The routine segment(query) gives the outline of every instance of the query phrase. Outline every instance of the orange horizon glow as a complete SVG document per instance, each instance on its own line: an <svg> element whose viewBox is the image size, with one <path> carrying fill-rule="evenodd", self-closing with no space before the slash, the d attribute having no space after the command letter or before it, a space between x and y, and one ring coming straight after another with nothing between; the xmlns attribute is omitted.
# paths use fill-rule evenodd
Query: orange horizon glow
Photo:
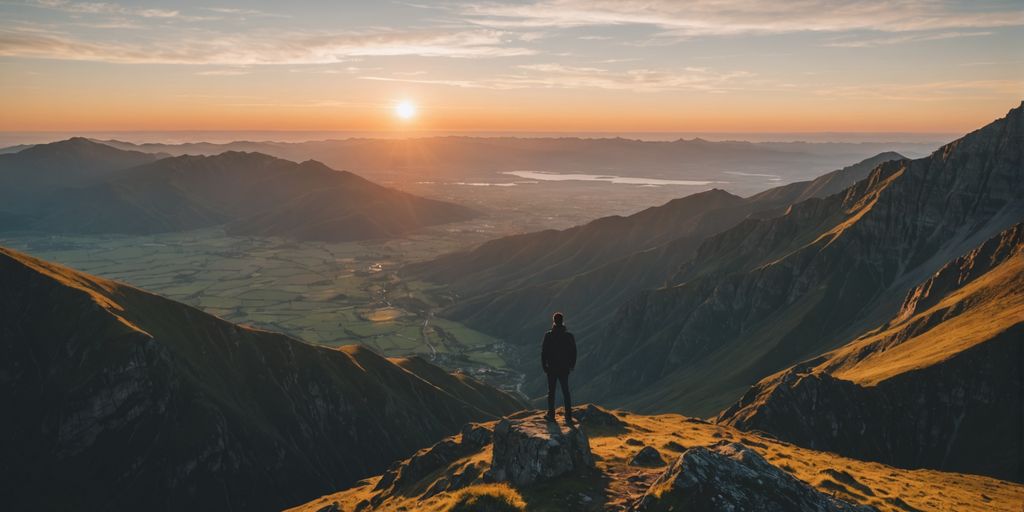
<svg viewBox="0 0 1024 512"><path fill-rule="evenodd" d="M757 133L872 132L965 133L1001 116L1024 97L1024 13L995 1L959 5L941 1L908 9L873 0L835 12L824 0L816 7L765 4L744 0L678 2L656 0L638 5L578 0L531 0L514 4L491 2L468 6L425 3L412 6L293 5L269 12L243 5L215 10L186 1L142 9L129 2L92 3L63 0L0 5L0 94L5 100L0 132L199 131L349 131L400 135L406 132L736 132ZM396 116L394 107L403 100L415 105L415 116Z"/></svg>
<svg viewBox="0 0 1024 512"><path fill-rule="evenodd" d="M107 105L99 112L87 105L43 106L20 104L9 106L0 124L0 132L192 131L299 131L401 132L412 130L419 132L622 132L722 132L777 133L858 132L960 133L970 131L1004 114L1021 102L1011 100L966 108L908 108L896 115L889 109L866 104L838 105L829 110L811 107L797 108L790 107L764 108L758 113L709 107L702 111L687 109L678 112L631 110L628 116L615 109L578 111L548 108L536 113L522 108L462 108L447 112L443 107L417 106L413 117L404 119L396 115L393 108L337 109L308 109L242 110L216 105L159 106Z"/></svg>

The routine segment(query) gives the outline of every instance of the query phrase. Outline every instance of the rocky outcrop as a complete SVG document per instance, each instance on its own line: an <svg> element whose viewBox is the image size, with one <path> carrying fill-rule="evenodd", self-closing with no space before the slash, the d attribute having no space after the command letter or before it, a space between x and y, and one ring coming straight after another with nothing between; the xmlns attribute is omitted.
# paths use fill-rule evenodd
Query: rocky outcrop
<svg viewBox="0 0 1024 512"><path fill-rule="evenodd" d="M569 427L546 421L539 414L521 419L504 419L498 422L493 432L493 455L488 478L501 482L506 481L518 486L526 485L593 468L594 462L587 437L581 428Z"/></svg>
<svg viewBox="0 0 1024 512"><path fill-rule="evenodd" d="M625 422L613 413L593 404L588 404L574 411L574 415L578 419L580 423L590 428L606 429L611 430L619 430L624 428Z"/></svg>
<svg viewBox="0 0 1024 512"><path fill-rule="evenodd" d="M635 454L630 460L629 464L633 466L639 466L650 467L661 466L666 463L657 449L650 446L645 446Z"/></svg>
<svg viewBox="0 0 1024 512"><path fill-rule="evenodd" d="M755 451L739 443L733 443L716 446L692 448L683 453L651 486L633 506L635 511L667 511L682 512L719 511L770 512L785 511L820 512L868 512L876 510L870 507L854 505L831 497L812 488L808 485L769 463Z"/></svg>

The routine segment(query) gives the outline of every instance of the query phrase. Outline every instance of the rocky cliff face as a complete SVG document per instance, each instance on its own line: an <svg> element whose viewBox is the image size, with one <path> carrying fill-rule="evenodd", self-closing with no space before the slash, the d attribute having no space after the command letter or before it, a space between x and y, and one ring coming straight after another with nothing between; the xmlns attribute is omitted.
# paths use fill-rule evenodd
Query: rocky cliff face
<svg viewBox="0 0 1024 512"><path fill-rule="evenodd" d="M921 467L984 474L1017 481L1024 480L1024 468L1021 461L1024 406L1021 371L1024 366L1024 224L1018 224L950 263L908 293L897 315L877 329L839 349L763 380L720 416L719 421L745 429L757 429L806 446L904 467Z"/></svg>
<svg viewBox="0 0 1024 512"><path fill-rule="evenodd" d="M8 413L0 429L0 492L9 508L124 509L142 507L170 510L279 509L385 469L386 464L453 432L468 421L492 418L519 408L515 401L497 390L466 386L452 375L452 392L433 374L430 382L368 350L352 346L337 350L312 346L278 334L241 327L143 291L0 249L0 408Z"/></svg>
<svg viewBox="0 0 1024 512"><path fill-rule="evenodd" d="M794 204L784 216L748 220L704 242L694 258L673 280L675 285L642 294L619 309L605 334L580 364L581 378L589 381L582 396L610 400L647 410L678 408L695 414L713 414L735 399L752 383L791 364L833 348L895 312L908 289L958 255L1024 218L1024 107L1018 107L1001 119L921 159L882 163L868 177L840 194Z"/></svg>

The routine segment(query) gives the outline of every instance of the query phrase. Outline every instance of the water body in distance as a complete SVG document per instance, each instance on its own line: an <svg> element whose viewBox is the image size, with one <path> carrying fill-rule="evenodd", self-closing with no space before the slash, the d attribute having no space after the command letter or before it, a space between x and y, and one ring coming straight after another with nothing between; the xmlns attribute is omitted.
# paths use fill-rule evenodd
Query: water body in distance
<svg viewBox="0 0 1024 512"><path fill-rule="evenodd" d="M689 180L676 180L638 177L623 177L619 176L577 173L557 173L537 171L509 171L502 174L511 175L526 179L545 181L590 181L605 182L617 184L655 186L670 185L697 186L705 186L715 184L724 184L729 182L715 181Z"/></svg>

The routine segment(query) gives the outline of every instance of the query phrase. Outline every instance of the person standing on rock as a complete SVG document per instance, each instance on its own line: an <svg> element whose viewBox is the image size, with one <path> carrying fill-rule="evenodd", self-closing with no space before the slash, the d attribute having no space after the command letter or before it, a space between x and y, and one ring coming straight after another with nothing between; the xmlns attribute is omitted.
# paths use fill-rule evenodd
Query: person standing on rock
<svg viewBox="0 0 1024 512"><path fill-rule="evenodd" d="M575 339L572 333L568 332L564 324L564 314L556 312L552 318L553 324L551 330L546 333L543 340L541 357L543 369L547 376L548 386L548 412L545 418L549 421L555 421L555 392L556 382L560 382L565 410L565 424L572 426L571 401L568 380L569 373L574 370L577 357Z"/></svg>

